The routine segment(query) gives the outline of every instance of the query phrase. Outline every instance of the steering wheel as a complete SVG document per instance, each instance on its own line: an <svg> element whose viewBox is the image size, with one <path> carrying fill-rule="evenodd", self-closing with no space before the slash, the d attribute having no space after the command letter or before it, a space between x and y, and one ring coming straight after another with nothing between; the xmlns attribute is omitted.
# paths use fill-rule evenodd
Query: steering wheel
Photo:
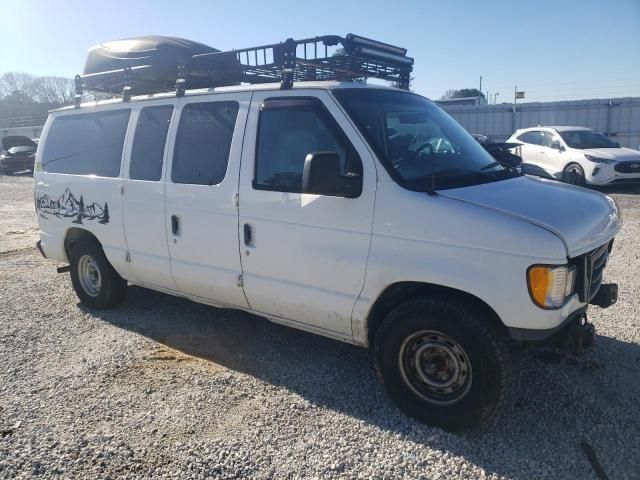
<svg viewBox="0 0 640 480"><path fill-rule="evenodd" d="M425 142L417 147L417 149L408 153L406 157L401 158L393 162L393 163L396 168L405 163L414 160L424 149L428 147L430 151L430 154L433 154L433 147L430 142Z"/></svg>
<svg viewBox="0 0 640 480"><path fill-rule="evenodd" d="M411 153L411 157L410 158L412 159L418 156L425 148L429 147L429 154L433 154L434 150L432 145L430 142L426 142L418 146L416 150Z"/></svg>

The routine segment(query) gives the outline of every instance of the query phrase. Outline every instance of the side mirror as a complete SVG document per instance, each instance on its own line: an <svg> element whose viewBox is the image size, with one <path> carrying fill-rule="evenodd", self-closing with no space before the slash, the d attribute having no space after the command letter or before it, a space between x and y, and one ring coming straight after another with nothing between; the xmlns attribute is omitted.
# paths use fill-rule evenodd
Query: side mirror
<svg viewBox="0 0 640 480"><path fill-rule="evenodd" d="M340 158L336 152L314 152L308 154L305 159L302 182L302 192L321 195L354 198L360 195L362 188L362 179L360 175L354 174L342 175L340 169Z"/></svg>
<svg viewBox="0 0 640 480"><path fill-rule="evenodd" d="M551 148L554 149L559 150L557 151L561 152L565 151L565 149L558 140L553 140L551 144Z"/></svg>

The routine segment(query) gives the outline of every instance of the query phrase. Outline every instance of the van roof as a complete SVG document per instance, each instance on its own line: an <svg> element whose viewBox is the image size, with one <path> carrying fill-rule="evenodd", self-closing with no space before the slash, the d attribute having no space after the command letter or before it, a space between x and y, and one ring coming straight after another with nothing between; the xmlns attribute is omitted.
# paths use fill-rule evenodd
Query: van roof
<svg viewBox="0 0 640 480"><path fill-rule="evenodd" d="M280 83L264 83L262 84L239 85L189 90L186 91L184 96L191 96L256 91L282 90ZM365 84L357 82L317 81L302 81L298 82L294 82L292 89L317 89L328 90L348 88L361 88L378 89L401 90L393 87L377 84ZM85 102L81 104L78 109L72 105L59 108L50 111L50 113L63 111L76 110L81 110L82 108L120 104L125 103L122 98L113 98L104 100ZM132 96L128 102L137 102L158 99L165 99L176 98L176 92L164 92L160 93Z"/></svg>

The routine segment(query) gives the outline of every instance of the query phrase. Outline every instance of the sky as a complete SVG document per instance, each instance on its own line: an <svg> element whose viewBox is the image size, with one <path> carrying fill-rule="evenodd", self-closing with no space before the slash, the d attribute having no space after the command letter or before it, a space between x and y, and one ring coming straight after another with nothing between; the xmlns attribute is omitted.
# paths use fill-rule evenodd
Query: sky
<svg viewBox="0 0 640 480"><path fill-rule="evenodd" d="M201 42L222 50L254 46L282 41L289 37L305 38L317 35L353 33L407 48L409 56L415 57L413 90L430 98L438 99L449 89L478 88L481 74L483 92L489 91L491 102L513 101L514 86L526 93L525 101L548 101L629 96L640 96L640 0L516 0L510 1L472 0L458 1L348 0L315 2L299 0L242 1L186 0L157 1L145 0L109 0L101 2L90 0L0 0L1 39L0 46L0 72L19 71L39 75L73 76L81 72L87 51L91 46L105 41L151 34L183 37Z"/></svg>

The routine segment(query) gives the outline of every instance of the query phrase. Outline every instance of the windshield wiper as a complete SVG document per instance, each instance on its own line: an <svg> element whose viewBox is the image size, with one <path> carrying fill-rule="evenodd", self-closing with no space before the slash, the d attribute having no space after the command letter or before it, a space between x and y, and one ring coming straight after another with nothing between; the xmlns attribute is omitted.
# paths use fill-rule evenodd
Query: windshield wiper
<svg viewBox="0 0 640 480"><path fill-rule="evenodd" d="M488 164L480 168L480 171L484 171L497 166L503 165L503 164L497 161L495 161L493 162Z"/></svg>
<svg viewBox="0 0 640 480"><path fill-rule="evenodd" d="M449 168L440 170L409 180L411 182L417 182L422 181L428 179L432 177L449 176L457 175L474 176L479 176L483 177L494 176L489 172L482 172L478 170L474 170L457 168Z"/></svg>

